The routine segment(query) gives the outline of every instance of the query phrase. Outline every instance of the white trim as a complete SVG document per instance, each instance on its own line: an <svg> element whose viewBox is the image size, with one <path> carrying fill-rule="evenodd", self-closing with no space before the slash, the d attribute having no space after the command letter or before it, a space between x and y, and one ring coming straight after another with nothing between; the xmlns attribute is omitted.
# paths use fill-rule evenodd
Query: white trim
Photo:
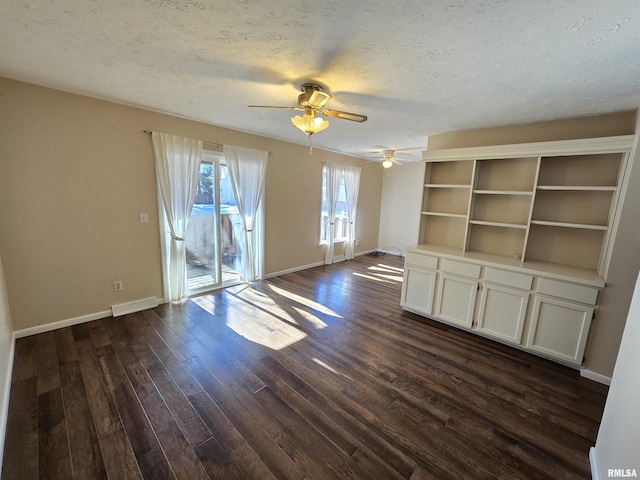
<svg viewBox="0 0 640 480"><path fill-rule="evenodd" d="M267 279L290 273L294 273L300 271L325 265L324 262L318 262L314 263L291 268L266 274L263 279ZM354 256L360 256L368 254L376 251L379 249L373 249L369 250L355 253ZM342 261L346 261L344 255L334 257L334 263Z"/></svg>
<svg viewBox="0 0 640 480"><path fill-rule="evenodd" d="M356 257L366 255L367 255L370 253L372 253L378 251L378 249L372 249L370 250L369 250L358 252L353 255Z"/></svg>
<svg viewBox="0 0 640 480"><path fill-rule="evenodd" d="M63 320L55 322L27 328L15 331L15 338L21 338L62 328L79 324L112 316L112 311L110 310L103 311Z"/></svg>
<svg viewBox="0 0 640 480"><path fill-rule="evenodd" d="M586 154L629 152L633 146L635 135L622 135L620 136L580 139L570 140L502 145L456 148L427 151L422 152L423 160L429 162L460 160L491 159L519 157L560 156Z"/></svg>
<svg viewBox="0 0 640 480"><path fill-rule="evenodd" d="M580 375L583 377L602 384L609 386L611 385L611 377L606 376L590 370L581 367L580 371Z"/></svg>
<svg viewBox="0 0 640 480"><path fill-rule="evenodd" d="M15 344L16 337L15 332L12 335L9 356L7 364L7 371L5 374L4 397L0 401L0 470L3 464L3 455L6 436L6 430L8 419L8 414L11 384L14 360Z"/></svg>
<svg viewBox="0 0 640 480"><path fill-rule="evenodd" d="M623 208L623 204L625 199L630 181L631 172L639 152L639 147L640 135L634 142L633 146L629 154L623 160L623 166L624 171L621 171L619 175L619 185L617 193L614 197L616 205L611 204L611 209L615 214L610 222L609 235L606 244L602 248L606 248L604 257L601 271L605 279L607 278L612 254L618 232L619 223ZM636 125L640 120L640 111L636 118Z"/></svg>
<svg viewBox="0 0 640 480"><path fill-rule="evenodd" d="M312 268L324 265L323 261L318 262L292 268L275 272L269 273L264 276L265 279L271 278L282 275Z"/></svg>
<svg viewBox="0 0 640 480"><path fill-rule="evenodd" d="M599 480L598 465L596 452L595 447L591 447L589 451L589 457L591 472L591 476L592 480Z"/></svg>
<svg viewBox="0 0 640 480"><path fill-rule="evenodd" d="M18 330L14 332L15 339L21 338L62 328L92 321L113 316L112 314L112 310L104 310L106 311L101 311L68 319ZM164 297L157 298L158 305L164 304L168 302Z"/></svg>
<svg viewBox="0 0 640 480"><path fill-rule="evenodd" d="M399 249L394 249L392 250L388 248L395 248L393 247L389 247L387 248L380 248L373 251L377 251L383 253L397 256L401 257L405 257L406 253Z"/></svg>

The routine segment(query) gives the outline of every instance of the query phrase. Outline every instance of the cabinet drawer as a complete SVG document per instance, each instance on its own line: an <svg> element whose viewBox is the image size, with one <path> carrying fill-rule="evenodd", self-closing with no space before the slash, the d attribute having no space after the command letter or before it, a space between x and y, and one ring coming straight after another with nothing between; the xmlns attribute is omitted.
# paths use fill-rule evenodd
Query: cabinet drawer
<svg viewBox="0 0 640 480"><path fill-rule="evenodd" d="M459 262L446 259L443 259L442 264L442 271L458 275L476 279L480 278L480 272L481 268L479 265L464 263Z"/></svg>
<svg viewBox="0 0 640 480"><path fill-rule="evenodd" d="M432 269L437 269L437 264L438 258L426 255L418 254L419 253L408 252L406 256L406 263L412 265Z"/></svg>
<svg viewBox="0 0 640 480"><path fill-rule="evenodd" d="M592 305L596 304L598 292L597 288L566 283L559 281L541 278L538 283L537 292L543 294Z"/></svg>
<svg viewBox="0 0 640 480"><path fill-rule="evenodd" d="M500 285L502 285L524 290L530 290L532 284L533 278L532 276L491 268L487 268L485 272L485 281Z"/></svg>

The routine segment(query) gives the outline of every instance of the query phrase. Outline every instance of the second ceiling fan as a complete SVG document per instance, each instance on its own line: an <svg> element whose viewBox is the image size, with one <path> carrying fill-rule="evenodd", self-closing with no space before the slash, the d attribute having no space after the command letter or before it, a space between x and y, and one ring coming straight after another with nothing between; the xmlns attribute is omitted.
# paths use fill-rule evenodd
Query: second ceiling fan
<svg viewBox="0 0 640 480"><path fill-rule="evenodd" d="M391 168L394 164L399 166L404 164L395 157L396 152L400 150L386 149L381 151L383 157L375 160L371 160L371 162L381 162L384 169Z"/></svg>
<svg viewBox="0 0 640 480"><path fill-rule="evenodd" d="M313 83L306 83L301 86L302 93L298 96L298 106L294 107L280 106L254 105L248 105L248 107L267 108L276 108L303 111L303 114L294 116L291 120L295 127L299 129L310 137L312 135L325 129L329 126L329 122L320 116L316 115L323 115L329 117L353 121L361 123L367 121L367 116L338 110L327 109L323 108L332 97L330 94L323 90L320 85Z"/></svg>

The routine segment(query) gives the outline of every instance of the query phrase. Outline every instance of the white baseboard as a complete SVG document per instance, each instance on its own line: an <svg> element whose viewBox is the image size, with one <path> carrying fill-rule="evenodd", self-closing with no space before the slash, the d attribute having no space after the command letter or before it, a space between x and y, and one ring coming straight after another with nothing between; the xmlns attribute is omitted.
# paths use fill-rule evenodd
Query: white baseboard
<svg viewBox="0 0 640 480"><path fill-rule="evenodd" d="M278 276L303 270L320 266L324 265L324 262L318 262L310 264L296 267L289 269L279 271L266 274L264 277L266 279Z"/></svg>
<svg viewBox="0 0 640 480"><path fill-rule="evenodd" d="M57 329L75 325L113 316L113 311L111 310L102 311L93 313L72 318L46 324L27 328L15 331L14 334L15 338L21 338L41 333L52 331ZM163 304L168 302L163 298L157 298L158 305Z"/></svg>
<svg viewBox="0 0 640 480"><path fill-rule="evenodd" d="M355 253L354 256L355 257L366 255L367 255L374 252L379 251L376 249L370 249L372 250L363 251Z"/></svg>
<svg viewBox="0 0 640 480"><path fill-rule="evenodd" d="M4 394L2 398L0 398L0 469L1 469L3 462L4 445L6 436L6 430L8 418L8 413L10 393L15 349L15 341L16 337L14 332L12 336L7 367L7 371L3 372L5 376Z"/></svg>
<svg viewBox="0 0 640 480"><path fill-rule="evenodd" d="M590 370L583 368L580 371L580 375L583 377L602 384L609 386L611 385L611 377L606 376Z"/></svg>
<svg viewBox="0 0 640 480"><path fill-rule="evenodd" d="M77 317L28 328L15 331L15 338L21 338L62 328L79 324L112 316L112 311L110 310L103 311Z"/></svg>
<svg viewBox="0 0 640 480"><path fill-rule="evenodd" d="M401 251L403 250L395 249L384 248L380 248L376 250L378 251L387 254L403 257L405 256L404 252Z"/></svg>
<svg viewBox="0 0 640 480"><path fill-rule="evenodd" d="M264 275L264 279L275 277L286 274L304 270L324 265L324 262L317 262L310 264L304 265L288 269L269 273ZM378 249L372 249L370 250L358 252L354 254L355 257L369 254L375 252L384 250ZM344 254L339 256L334 257L334 263L345 261ZM395 255L404 256L396 251L383 252L388 253Z"/></svg>
<svg viewBox="0 0 640 480"><path fill-rule="evenodd" d="M589 452L589 456L591 472L591 476L592 480L599 480L599 476L597 462L597 458L596 454L595 447L591 447Z"/></svg>

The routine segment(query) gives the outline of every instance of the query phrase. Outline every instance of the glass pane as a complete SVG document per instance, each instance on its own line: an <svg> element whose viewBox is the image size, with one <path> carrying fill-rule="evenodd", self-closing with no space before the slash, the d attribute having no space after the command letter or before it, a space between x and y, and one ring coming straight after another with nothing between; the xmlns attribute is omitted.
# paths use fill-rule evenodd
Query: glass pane
<svg viewBox="0 0 640 480"><path fill-rule="evenodd" d="M341 178L337 206L336 204L335 229L334 240L339 241L345 240L347 236L348 221L347 220L346 195L346 190L344 182L344 178ZM321 233L320 242L326 242L326 233L329 228L328 208L326 192L327 174L326 166L323 166L322 173L322 200L321 223Z"/></svg>
<svg viewBox="0 0 640 480"><path fill-rule="evenodd" d="M201 288L219 283L217 264L217 252L215 239L216 235L215 213L215 170L213 164L203 162L200 166L199 182L193 207L187 230L186 241L187 272L188 286L190 290Z"/></svg>
<svg viewBox="0 0 640 480"><path fill-rule="evenodd" d="M231 282L239 279L240 265L242 253L242 244L243 234L241 220L235 198L227 167L225 164L220 164L220 236L222 260L222 277L223 283Z"/></svg>

